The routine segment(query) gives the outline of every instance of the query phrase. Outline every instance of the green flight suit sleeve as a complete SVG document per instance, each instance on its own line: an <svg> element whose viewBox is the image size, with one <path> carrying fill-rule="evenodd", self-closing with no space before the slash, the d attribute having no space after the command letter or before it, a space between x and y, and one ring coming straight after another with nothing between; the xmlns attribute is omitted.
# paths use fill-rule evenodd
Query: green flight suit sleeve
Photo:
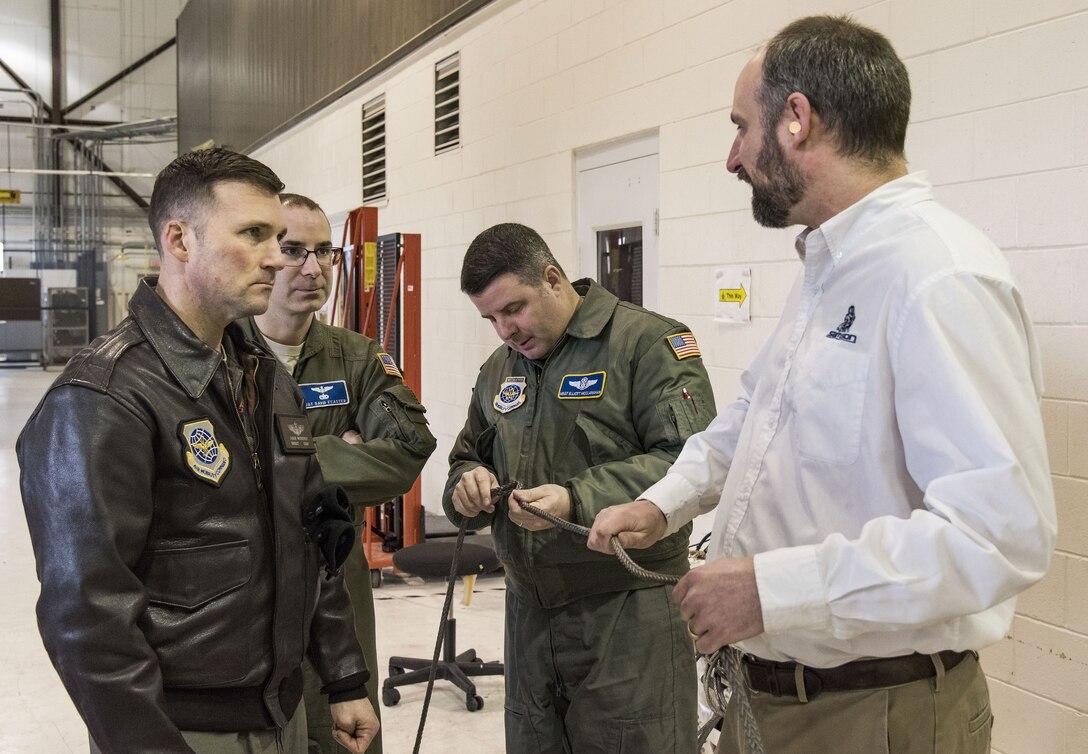
<svg viewBox="0 0 1088 754"><path fill-rule="evenodd" d="M589 527L599 511L608 506L629 501L663 477L676 459L688 437L705 429L715 414L715 404L707 372L700 356L679 359L666 342L668 335L689 331L681 325L655 338L644 337L639 341L632 381L631 415L636 443L631 443L627 458L594 465L569 479L566 485L571 495L571 520ZM603 429L589 421L579 425L593 445L622 442L622 438L606 435Z"/></svg>
<svg viewBox="0 0 1088 754"><path fill-rule="evenodd" d="M453 492L463 473L479 466L484 466L496 474L496 464L492 454L495 450L494 435L494 428L488 425L479 397L481 393L481 382L478 378L470 401L466 423L456 439L449 457L450 469L442 500L444 512L452 523L459 526L464 517L454 509L452 498ZM467 527L471 531L491 525L494 513L483 512L470 520ZM485 370L481 370L482 376Z"/></svg>
<svg viewBox="0 0 1088 754"><path fill-rule="evenodd" d="M408 491L421 472L427 460L436 447L436 440L428 428L424 408L400 377L388 374L380 364L376 343L372 344L362 370L352 386L355 410L352 426L364 439L363 444L351 444L335 434L315 437L319 460L325 479L330 483L342 486L353 503L368 505L383 502Z"/></svg>

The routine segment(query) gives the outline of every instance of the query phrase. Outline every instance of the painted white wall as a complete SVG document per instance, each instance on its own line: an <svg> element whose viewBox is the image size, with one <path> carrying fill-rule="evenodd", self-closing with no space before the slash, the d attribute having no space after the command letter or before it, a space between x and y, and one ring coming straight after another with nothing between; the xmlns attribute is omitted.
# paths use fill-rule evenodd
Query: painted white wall
<svg viewBox="0 0 1088 754"><path fill-rule="evenodd" d="M984 652L996 713L995 752L1088 752L1088 463L1088 270L1088 81L1088 0L682 0L500 0L390 71L256 152L296 191L311 195L336 219L360 203L360 110L363 102L382 92L387 98L389 200L380 209L380 231L421 232L424 250L423 398L440 446L423 474L424 504L436 511L446 476L445 457L461 424L477 368L499 340L457 288L461 257L474 234L499 221L519 221L539 229L564 265L575 269L574 151L655 128L660 135L661 217L660 311L689 323L700 340L720 405L735 396L740 372L773 326L798 266L792 250L792 232L761 229L750 218L749 191L723 169L734 130L728 120L734 78L754 46L795 17L818 12L847 12L887 34L907 61L915 94L907 151L913 169L928 169L942 201L987 231L1007 253L1019 276L1042 345L1047 389L1044 407L1060 519L1059 552L1045 581L1025 594L1009 638ZM462 149L433 156L433 64L456 50L461 52ZM737 263L752 267L751 324L726 326L712 321L714 266Z"/></svg>

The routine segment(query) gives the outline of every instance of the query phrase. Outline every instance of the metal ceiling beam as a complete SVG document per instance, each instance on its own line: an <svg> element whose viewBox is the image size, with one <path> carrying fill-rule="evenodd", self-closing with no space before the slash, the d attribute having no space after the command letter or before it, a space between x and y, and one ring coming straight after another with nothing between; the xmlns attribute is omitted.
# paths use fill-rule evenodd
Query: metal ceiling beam
<svg viewBox="0 0 1088 754"><path fill-rule="evenodd" d="M148 202L125 181L116 175L103 175L135 203L139 207L146 212L149 208ZM71 141L72 147L94 165L99 172L104 174L117 173L111 167L83 144L77 141Z"/></svg>
<svg viewBox="0 0 1088 754"><path fill-rule="evenodd" d="M177 44L175 36L125 68L77 100L64 107L62 112L65 116L126 77Z"/></svg>
<svg viewBox="0 0 1088 754"><path fill-rule="evenodd" d="M33 118L25 116L0 116L0 124L36 125L42 128L54 128L54 124L42 124ZM96 121L80 119L65 119L64 123L68 126L79 127L91 127L96 128L120 125L120 123L115 121Z"/></svg>
<svg viewBox="0 0 1088 754"><path fill-rule="evenodd" d="M36 91L31 88L27 82L20 77L14 70L0 58L0 67L16 84L20 88L35 96L41 104L47 117L51 117L51 108L44 101Z"/></svg>

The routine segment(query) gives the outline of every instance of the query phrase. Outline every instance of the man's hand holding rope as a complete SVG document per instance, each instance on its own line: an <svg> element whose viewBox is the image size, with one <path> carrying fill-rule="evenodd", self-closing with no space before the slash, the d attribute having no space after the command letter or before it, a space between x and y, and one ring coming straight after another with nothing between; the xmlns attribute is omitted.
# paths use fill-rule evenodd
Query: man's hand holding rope
<svg viewBox="0 0 1088 754"><path fill-rule="evenodd" d="M709 654L721 647L763 633L762 611L754 571L754 558L721 558L694 569L680 579L673 590L673 599L677 604L700 653ZM624 547L638 549L649 547L663 537L667 528L667 521L662 511L650 501L642 499L630 503L608 507L597 514L588 539L588 548L611 554L610 538L616 534Z"/></svg>
<svg viewBox="0 0 1088 754"><path fill-rule="evenodd" d="M554 524L522 509L518 503L528 503L542 511L564 520L570 521L571 504L569 493L566 487L554 484L547 484L526 489L516 489L509 495L509 517L512 522L528 531L539 531L552 528Z"/></svg>

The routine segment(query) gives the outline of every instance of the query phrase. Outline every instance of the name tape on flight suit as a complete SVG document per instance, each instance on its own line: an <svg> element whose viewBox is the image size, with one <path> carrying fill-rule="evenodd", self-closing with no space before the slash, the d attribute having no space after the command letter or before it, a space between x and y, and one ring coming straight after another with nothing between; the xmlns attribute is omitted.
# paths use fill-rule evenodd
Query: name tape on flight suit
<svg viewBox="0 0 1088 754"><path fill-rule="evenodd" d="M303 394L306 409L328 406L345 405L350 403L345 379L333 381L301 384L299 386Z"/></svg>

